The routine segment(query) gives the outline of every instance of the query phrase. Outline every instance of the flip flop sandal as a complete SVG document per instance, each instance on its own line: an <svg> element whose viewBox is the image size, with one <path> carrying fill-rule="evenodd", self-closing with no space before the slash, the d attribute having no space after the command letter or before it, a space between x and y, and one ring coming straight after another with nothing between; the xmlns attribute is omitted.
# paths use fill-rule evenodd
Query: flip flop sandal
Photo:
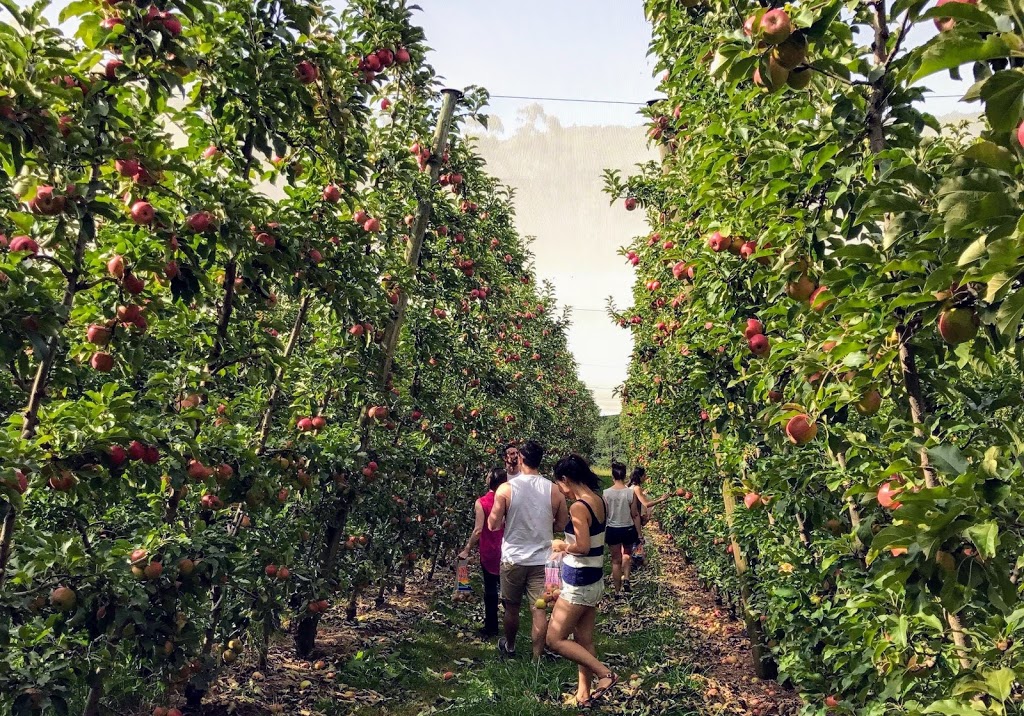
<svg viewBox="0 0 1024 716"><path fill-rule="evenodd" d="M593 704L602 699L619 681L619 676L612 672L602 676L600 680L610 679L611 681L606 687L598 688L591 694L590 703Z"/></svg>

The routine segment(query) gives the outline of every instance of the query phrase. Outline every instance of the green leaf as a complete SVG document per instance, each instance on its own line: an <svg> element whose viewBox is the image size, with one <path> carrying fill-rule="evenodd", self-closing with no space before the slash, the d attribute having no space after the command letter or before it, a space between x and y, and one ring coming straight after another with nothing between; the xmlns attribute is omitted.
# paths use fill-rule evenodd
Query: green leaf
<svg viewBox="0 0 1024 716"><path fill-rule="evenodd" d="M979 94L985 105L986 115L993 128L998 131L1009 131L1015 127L1020 116L1024 94L1024 76L1019 71L998 71L984 82L979 89Z"/></svg>
<svg viewBox="0 0 1024 716"><path fill-rule="evenodd" d="M945 222L944 228L947 234L956 235L971 226L983 223L997 217L1007 216L1013 213L1014 207L1001 180L985 170L978 170L967 175L955 177L945 182L939 189L940 198L938 208Z"/></svg>
<svg viewBox="0 0 1024 716"><path fill-rule="evenodd" d="M980 712L957 700L950 699L932 703L921 713L929 713L942 714L946 716L979 716Z"/></svg>
<svg viewBox="0 0 1024 716"><path fill-rule="evenodd" d="M953 475L959 475L965 473L968 469L968 464L957 447L950 444L941 444L928 449L928 456L933 465L943 472Z"/></svg>
<svg viewBox="0 0 1024 716"><path fill-rule="evenodd" d="M996 328L1007 342L1011 342L1016 339L1019 325L1024 318L1024 291L1019 289L1003 300L996 314Z"/></svg>
<svg viewBox="0 0 1024 716"><path fill-rule="evenodd" d="M984 682L987 688L988 693L1000 701L1005 701L1010 695L1013 684L1017 677L1015 672L1006 666L986 673Z"/></svg>
<svg viewBox="0 0 1024 716"><path fill-rule="evenodd" d="M1009 56L1011 49L999 34L992 34L983 40L975 36L971 37L957 33L941 33L936 39L923 48L920 64L917 71L910 82L914 83L925 77L944 70L954 69L965 64Z"/></svg>
<svg viewBox="0 0 1024 716"><path fill-rule="evenodd" d="M1018 163L1014 154L1005 148L987 140L977 142L964 152L965 157L972 159L992 168L1009 173L1013 173ZM991 105L987 105L987 109L991 109ZM1016 111L1013 116L1018 116Z"/></svg>
<svg viewBox="0 0 1024 716"><path fill-rule="evenodd" d="M999 542L999 529L995 522L990 521L968 527L964 532L965 537L971 540L978 549L980 554L986 558L991 558L995 556Z"/></svg>

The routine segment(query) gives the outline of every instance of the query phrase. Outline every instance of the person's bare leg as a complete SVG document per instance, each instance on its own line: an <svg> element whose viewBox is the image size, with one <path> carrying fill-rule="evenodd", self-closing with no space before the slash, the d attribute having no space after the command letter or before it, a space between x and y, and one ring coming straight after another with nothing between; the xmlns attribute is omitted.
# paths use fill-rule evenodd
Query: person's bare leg
<svg viewBox="0 0 1024 716"><path fill-rule="evenodd" d="M503 624L504 634L508 648L514 650L520 622L520 604L511 604L504 601L504 609Z"/></svg>
<svg viewBox="0 0 1024 716"><path fill-rule="evenodd" d="M531 634L532 638L533 655L534 661L539 660L543 653L545 642L546 633L548 629L548 622L546 609L538 609L534 606L531 606L532 622L532 630Z"/></svg>
<svg viewBox="0 0 1024 716"><path fill-rule="evenodd" d="M610 545L612 568L612 577L614 593L618 594L621 588L623 576L623 552L622 545Z"/></svg>
<svg viewBox="0 0 1024 716"><path fill-rule="evenodd" d="M632 546L621 545L620 547L622 551L622 579L626 581L630 581L632 560Z"/></svg>
<svg viewBox="0 0 1024 716"><path fill-rule="evenodd" d="M586 648L567 638L574 631L586 611L595 612L595 608L572 604L560 598L555 605L547 632L547 644L553 651L598 675L606 675L611 671L602 663Z"/></svg>
<svg viewBox="0 0 1024 716"><path fill-rule="evenodd" d="M596 609L589 609L582 615L573 632L575 642L596 657L596 650L593 640L593 634L596 617ZM596 675L587 667L579 665L579 673L578 688L576 697L578 703L589 702L592 682Z"/></svg>

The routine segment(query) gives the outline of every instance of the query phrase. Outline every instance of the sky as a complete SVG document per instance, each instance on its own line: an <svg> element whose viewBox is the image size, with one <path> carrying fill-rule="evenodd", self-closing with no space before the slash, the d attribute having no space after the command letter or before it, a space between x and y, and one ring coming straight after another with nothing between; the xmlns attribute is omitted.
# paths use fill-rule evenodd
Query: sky
<svg viewBox="0 0 1024 716"><path fill-rule="evenodd" d="M493 137L482 138L479 146L491 172L517 189L517 224L522 235L533 236L538 278L552 282L559 305L572 308L569 344L579 365L580 375L593 392L604 415L620 412L615 389L625 378L632 347L629 332L613 324L606 313L606 299L611 296L620 307L630 304L634 273L615 250L646 230L640 211L627 216L620 204L613 207L601 192L601 170L611 166L629 172L634 164L656 156L647 147L639 107L657 96L652 59L646 57L651 32L640 0L515 0L419 0L424 11L417 16L434 51L427 59L451 87L485 86L493 96L489 113L498 120L502 142ZM507 96L612 100L620 104L503 99ZM585 128L604 126L619 128L602 133Z"/></svg>
<svg viewBox="0 0 1024 716"><path fill-rule="evenodd" d="M630 216L600 195L600 170L608 166L628 171L633 164L653 158L653 151L647 147L637 106L659 96L653 74L654 59L646 56L652 28L643 15L643 0L418 0L422 11L416 19L424 28L432 52L427 59L452 88L481 85L493 94L489 111L502 131L484 137L479 145L492 173L517 189L518 229L525 235L533 235L538 276L553 282L559 303L573 307L570 346L580 366L580 376L590 386L604 415L619 413L619 400L614 391L626 376L631 346L629 333L611 324L604 309L608 296L622 307L630 305L634 273L615 250L646 230L639 211ZM957 103L970 84L933 76L927 83L934 95L953 95L929 98L925 109L939 116L953 112L972 113L972 106ZM914 29L908 44L917 46L936 32L927 26ZM512 99L508 96L602 100L625 104ZM566 180L565 164L578 165L582 176ZM553 134L545 142L538 134Z"/></svg>

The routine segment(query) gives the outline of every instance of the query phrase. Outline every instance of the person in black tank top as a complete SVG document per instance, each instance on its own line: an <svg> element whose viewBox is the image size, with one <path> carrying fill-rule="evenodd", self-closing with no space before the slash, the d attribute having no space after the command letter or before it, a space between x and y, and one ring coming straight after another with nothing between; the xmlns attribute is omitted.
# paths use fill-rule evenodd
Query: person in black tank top
<svg viewBox="0 0 1024 716"><path fill-rule="evenodd" d="M554 607L547 631L547 645L554 652L577 663L580 669L576 697L577 705L587 706L599 699L617 683L619 677L597 658L593 635L596 618L596 608L603 592L604 537L607 514L598 479L584 459L577 455L571 455L559 461L554 470L557 486L566 497L575 500L569 511L570 521L565 530L567 540L552 540L552 552L563 554L562 581L561 593ZM590 692L595 678L597 689Z"/></svg>

